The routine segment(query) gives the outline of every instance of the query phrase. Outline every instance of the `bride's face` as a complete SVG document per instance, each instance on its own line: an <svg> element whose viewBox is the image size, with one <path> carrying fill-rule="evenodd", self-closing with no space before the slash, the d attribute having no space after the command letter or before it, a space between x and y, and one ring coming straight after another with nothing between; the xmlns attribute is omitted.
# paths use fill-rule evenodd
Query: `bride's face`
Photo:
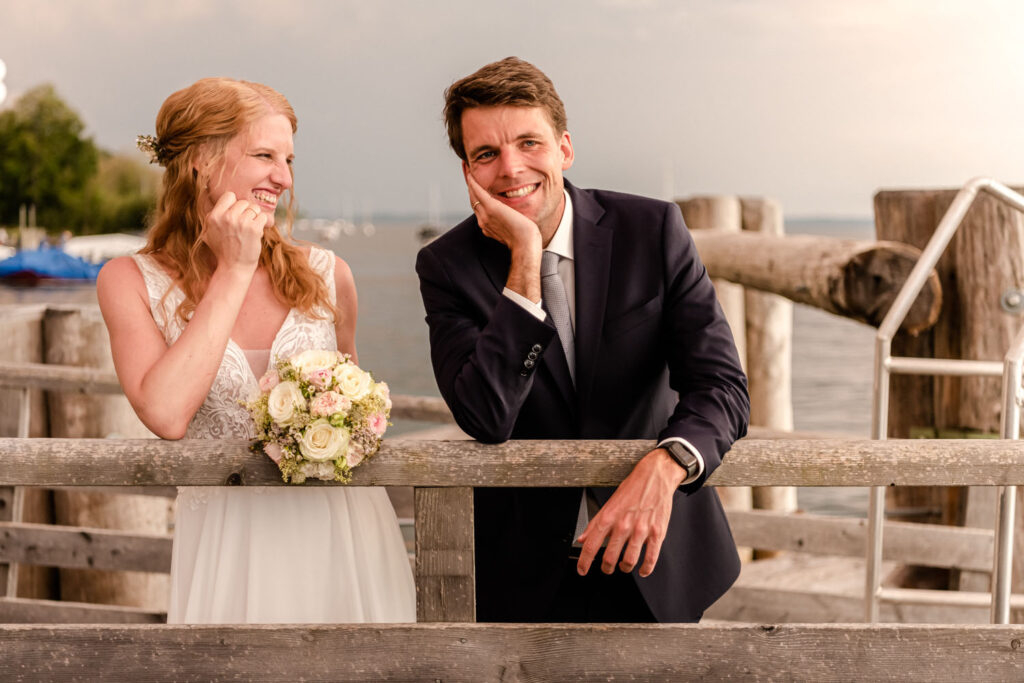
<svg viewBox="0 0 1024 683"><path fill-rule="evenodd" d="M249 128L233 138L228 142L221 162L211 169L208 198L210 209L226 191L233 192L238 200L245 200L269 217L268 225L273 225L275 211L283 193L292 187L293 136L289 120L282 114L270 114L255 121Z"/></svg>

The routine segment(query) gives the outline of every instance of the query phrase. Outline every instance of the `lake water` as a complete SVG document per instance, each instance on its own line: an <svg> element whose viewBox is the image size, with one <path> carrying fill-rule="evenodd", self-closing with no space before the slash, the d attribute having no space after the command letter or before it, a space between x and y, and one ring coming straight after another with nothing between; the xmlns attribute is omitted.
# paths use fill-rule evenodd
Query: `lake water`
<svg viewBox="0 0 1024 683"><path fill-rule="evenodd" d="M408 221L379 222L372 236L357 234L323 242L348 262L355 276L359 295L359 315L357 341L361 365L388 381L396 393L438 395L429 362L427 331L413 263L420 245L416 233L418 224ZM799 430L834 431L865 438L869 437L874 329L803 305L794 306L793 375L794 427ZM821 488L799 490L799 507L819 513L864 516L867 508L867 489ZM0 304L57 302L68 303L96 303L94 286L46 286L27 289L0 286ZM787 232L870 239L874 236L871 221L788 220ZM395 425L391 432L394 436L427 425L407 422Z"/></svg>

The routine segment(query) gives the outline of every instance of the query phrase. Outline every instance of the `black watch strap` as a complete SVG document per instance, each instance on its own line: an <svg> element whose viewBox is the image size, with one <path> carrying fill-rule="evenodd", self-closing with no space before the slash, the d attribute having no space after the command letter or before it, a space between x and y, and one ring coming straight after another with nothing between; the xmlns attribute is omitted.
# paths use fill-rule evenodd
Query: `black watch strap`
<svg viewBox="0 0 1024 683"><path fill-rule="evenodd" d="M679 465L687 472L687 478L695 476L699 469L699 463L697 457L685 446L681 442L672 440L667 442L662 445Z"/></svg>

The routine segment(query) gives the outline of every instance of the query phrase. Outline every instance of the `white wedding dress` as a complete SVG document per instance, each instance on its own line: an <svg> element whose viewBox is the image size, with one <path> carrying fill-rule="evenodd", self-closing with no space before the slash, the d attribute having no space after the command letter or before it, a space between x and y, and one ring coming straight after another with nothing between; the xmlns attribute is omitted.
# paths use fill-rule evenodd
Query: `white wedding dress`
<svg viewBox="0 0 1024 683"><path fill-rule="evenodd" d="M181 487L178 494L172 560L168 623L331 623L415 621L415 591L410 567L395 513L383 487ZM250 416L240 402L258 391L258 378L270 358L286 357L308 349L337 347L333 321L313 319L292 308L268 351L249 352L249 357L264 358L262 367L252 368L245 352L233 341L229 341L211 391L189 425L186 437L204 439L253 439L254 429ZM169 346L182 334L183 326L173 313L184 295L151 256L135 255L135 260L144 277L153 315ZM309 256L310 265L324 280L334 303L334 255L314 247Z"/></svg>

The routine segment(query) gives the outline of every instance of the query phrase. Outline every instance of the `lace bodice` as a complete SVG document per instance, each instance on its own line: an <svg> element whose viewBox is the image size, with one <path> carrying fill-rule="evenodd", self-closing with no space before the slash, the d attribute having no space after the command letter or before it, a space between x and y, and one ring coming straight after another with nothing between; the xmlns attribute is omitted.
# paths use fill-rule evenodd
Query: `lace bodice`
<svg viewBox="0 0 1024 683"><path fill-rule="evenodd" d="M206 399L189 424L186 438L253 438L255 433L251 418L240 401L248 401L258 392L258 378L254 374L243 351L233 340L229 340L216 377ZM184 326L174 313L185 295L152 256L135 254L133 258L143 275L149 297L151 312L168 345L173 345L184 330ZM289 312L273 340L270 351L271 362L280 357L287 357L308 349L337 349L337 339L332 315L322 319L312 318L293 308ZM331 252L313 246L309 255L310 266L325 280L331 304L335 303L334 267L335 259Z"/></svg>

